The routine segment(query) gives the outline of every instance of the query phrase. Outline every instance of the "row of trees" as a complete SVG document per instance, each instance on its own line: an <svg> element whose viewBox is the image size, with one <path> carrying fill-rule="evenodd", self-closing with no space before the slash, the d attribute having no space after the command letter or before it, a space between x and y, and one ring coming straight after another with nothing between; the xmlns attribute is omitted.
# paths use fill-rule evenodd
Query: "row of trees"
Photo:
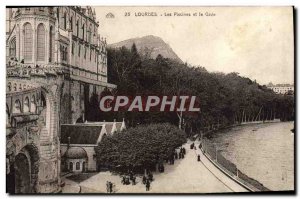
<svg viewBox="0 0 300 199"><path fill-rule="evenodd" d="M105 136L96 148L97 161L102 166L126 172L129 170L142 173L146 169L150 170L154 169L157 164L169 158L173 153L175 149L186 142L185 133L173 125L166 123L161 124L141 125L134 128L130 128L122 132L118 132L112 135Z"/></svg>
<svg viewBox="0 0 300 199"><path fill-rule="evenodd" d="M118 118L126 118L128 126L135 126L138 124L143 124L161 122L169 122L173 124L182 126L188 133L215 126L224 126L245 121L259 120L266 120L279 118L283 121L294 120L294 97L287 95L277 95L265 86L262 86L248 78L242 77L237 73L210 73L204 67L191 65L176 62L158 55L156 59L151 59L150 56L145 56L138 53L135 44L130 50L124 47L116 49L108 49L108 81L117 85L117 90L112 92L117 95L146 95L150 94L161 95L192 95L200 97L200 105L201 111L195 115L191 115L186 113L167 112L134 112L112 113L95 113L95 108L91 108L96 116L91 119L98 120ZM94 107L98 107L99 96L94 96Z"/></svg>

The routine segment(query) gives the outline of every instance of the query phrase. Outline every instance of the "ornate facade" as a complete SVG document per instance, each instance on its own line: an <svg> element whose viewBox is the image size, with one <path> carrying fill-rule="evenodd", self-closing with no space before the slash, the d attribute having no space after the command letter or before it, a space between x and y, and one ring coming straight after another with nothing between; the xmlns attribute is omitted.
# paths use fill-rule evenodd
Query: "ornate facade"
<svg viewBox="0 0 300 199"><path fill-rule="evenodd" d="M60 124L73 124L80 118L84 117L92 93L99 93L106 88L111 89L116 86L107 82L107 63L106 40L100 37L98 33L99 22L96 21L95 13L91 7L76 7L34 7L6 8L6 47L7 85L6 104L7 150L6 154L7 170L7 192L12 193L52 193L60 191Z"/></svg>

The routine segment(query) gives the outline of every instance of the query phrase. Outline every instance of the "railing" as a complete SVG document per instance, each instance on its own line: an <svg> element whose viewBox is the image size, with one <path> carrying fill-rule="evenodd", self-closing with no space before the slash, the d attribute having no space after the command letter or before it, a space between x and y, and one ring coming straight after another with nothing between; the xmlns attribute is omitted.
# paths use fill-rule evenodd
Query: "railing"
<svg viewBox="0 0 300 199"><path fill-rule="evenodd" d="M49 65L51 64L44 65L42 64L37 67L32 64L25 64L11 60L10 60L7 65L7 76L11 76L28 77L31 75L33 75L44 76L48 74L57 75L57 73L61 73L62 72L62 68L57 66L58 65Z"/></svg>
<svg viewBox="0 0 300 199"><path fill-rule="evenodd" d="M248 189L252 191L270 191L268 188L264 187L261 183L254 179L248 176L239 170L235 164L225 158L221 153L222 152L218 150L216 145L212 143L210 143L208 139L203 139L202 142L202 149L203 153L207 156L209 160L213 161L213 163L219 167L230 177Z"/></svg>

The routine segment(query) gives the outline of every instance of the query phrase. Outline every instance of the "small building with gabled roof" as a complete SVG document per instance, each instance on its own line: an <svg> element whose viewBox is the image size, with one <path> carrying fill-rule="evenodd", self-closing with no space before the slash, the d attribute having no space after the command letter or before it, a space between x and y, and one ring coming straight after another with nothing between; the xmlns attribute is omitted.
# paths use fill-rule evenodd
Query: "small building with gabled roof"
<svg viewBox="0 0 300 199"><path fill-rule="evenodd" d="M99 143L105 135L112 135L116 132L120 132L126 128L124 120L121 122L104 122L89 122L73 124L61 124L61 135L60 140L62 163L62 171L76 172L97 171L97 165L95 147L97 147Z"/></svg>

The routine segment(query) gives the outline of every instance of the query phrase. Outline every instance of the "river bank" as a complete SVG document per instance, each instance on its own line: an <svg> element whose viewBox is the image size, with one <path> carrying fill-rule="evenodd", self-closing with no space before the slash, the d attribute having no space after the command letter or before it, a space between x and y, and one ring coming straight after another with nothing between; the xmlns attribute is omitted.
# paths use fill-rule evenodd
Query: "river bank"
<svg viewBox="0 0 300 199"><path fill-rule="evenodd" d="M262 183L263 185L272 190L294 190L294 134L290 131L294 126L293 122L281 122L277 123L272 123L252 124L233 127L212 133L208 140L218 146L218 149L223 156L232 162L244 173Z"/></svg>

